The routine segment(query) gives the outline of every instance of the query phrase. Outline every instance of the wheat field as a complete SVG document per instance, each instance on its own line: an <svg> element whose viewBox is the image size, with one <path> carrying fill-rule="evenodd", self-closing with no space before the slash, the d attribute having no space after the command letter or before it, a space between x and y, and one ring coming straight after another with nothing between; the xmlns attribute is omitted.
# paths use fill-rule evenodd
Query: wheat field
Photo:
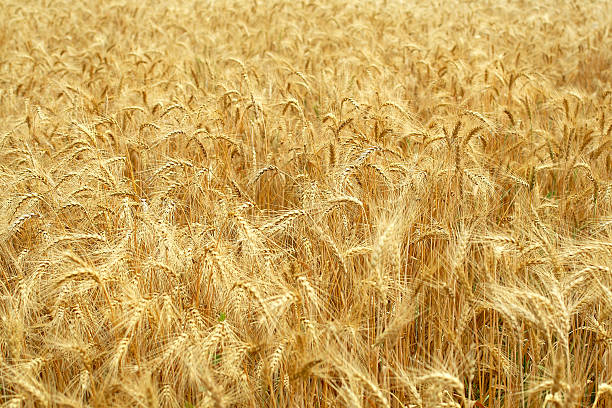
<svg viewBox="0 0 612 408"><path fill-rule="evenodd" d="M0 407L612 407L612 2L601 0L478 1L322 0L180 1L3 0L0 9Z"/></svg>

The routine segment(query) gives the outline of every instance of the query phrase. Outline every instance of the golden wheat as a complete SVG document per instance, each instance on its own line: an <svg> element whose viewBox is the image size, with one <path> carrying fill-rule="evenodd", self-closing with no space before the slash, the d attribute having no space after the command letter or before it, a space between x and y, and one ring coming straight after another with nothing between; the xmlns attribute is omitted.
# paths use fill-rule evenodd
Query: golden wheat
<svg viewBox="0 0 612 408"><path fill-rule="evenodd" d="M478 1L363 0L148 2L5 0L0 18L0 371L0 407L76 406L219 407L612 407L612 136L611 1Z"/></svg>

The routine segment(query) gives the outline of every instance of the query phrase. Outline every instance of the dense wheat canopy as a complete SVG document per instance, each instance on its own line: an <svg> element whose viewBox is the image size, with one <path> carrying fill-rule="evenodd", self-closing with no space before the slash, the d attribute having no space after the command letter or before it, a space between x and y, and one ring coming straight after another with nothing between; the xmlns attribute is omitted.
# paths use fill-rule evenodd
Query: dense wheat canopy
<svg viewBox="0 0 612 408"><path fill-rule="evenodd" d="M278 0L226 1L2 1L0 23L0 407L612 407L612 1L406 1Z"/></svg>

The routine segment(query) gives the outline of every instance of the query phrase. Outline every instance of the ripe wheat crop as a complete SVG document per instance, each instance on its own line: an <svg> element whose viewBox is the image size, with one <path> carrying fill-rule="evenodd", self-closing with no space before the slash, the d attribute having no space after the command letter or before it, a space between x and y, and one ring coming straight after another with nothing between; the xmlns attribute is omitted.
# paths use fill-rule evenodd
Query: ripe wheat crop
<svg viewBox="0 0 612 408"><path fill-rule="evenodd" d="M0 407L459 407L612 407L612 2L605 0L427 1L405 0L99 1L3 0L0 21Z"/></svg>

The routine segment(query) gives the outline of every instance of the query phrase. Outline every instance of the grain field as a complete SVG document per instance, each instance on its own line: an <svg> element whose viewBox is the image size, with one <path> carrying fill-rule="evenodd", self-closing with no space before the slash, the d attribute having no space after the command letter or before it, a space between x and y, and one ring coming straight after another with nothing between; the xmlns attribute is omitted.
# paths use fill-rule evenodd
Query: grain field
<svg viewBox="0 0 612 408"><path fill-rule="evenodd" d="M605 0L420 0L239 0L191 1L2 0L0 11L0 407L208 407L597 408L612 407L612 2Z"/></svg>

